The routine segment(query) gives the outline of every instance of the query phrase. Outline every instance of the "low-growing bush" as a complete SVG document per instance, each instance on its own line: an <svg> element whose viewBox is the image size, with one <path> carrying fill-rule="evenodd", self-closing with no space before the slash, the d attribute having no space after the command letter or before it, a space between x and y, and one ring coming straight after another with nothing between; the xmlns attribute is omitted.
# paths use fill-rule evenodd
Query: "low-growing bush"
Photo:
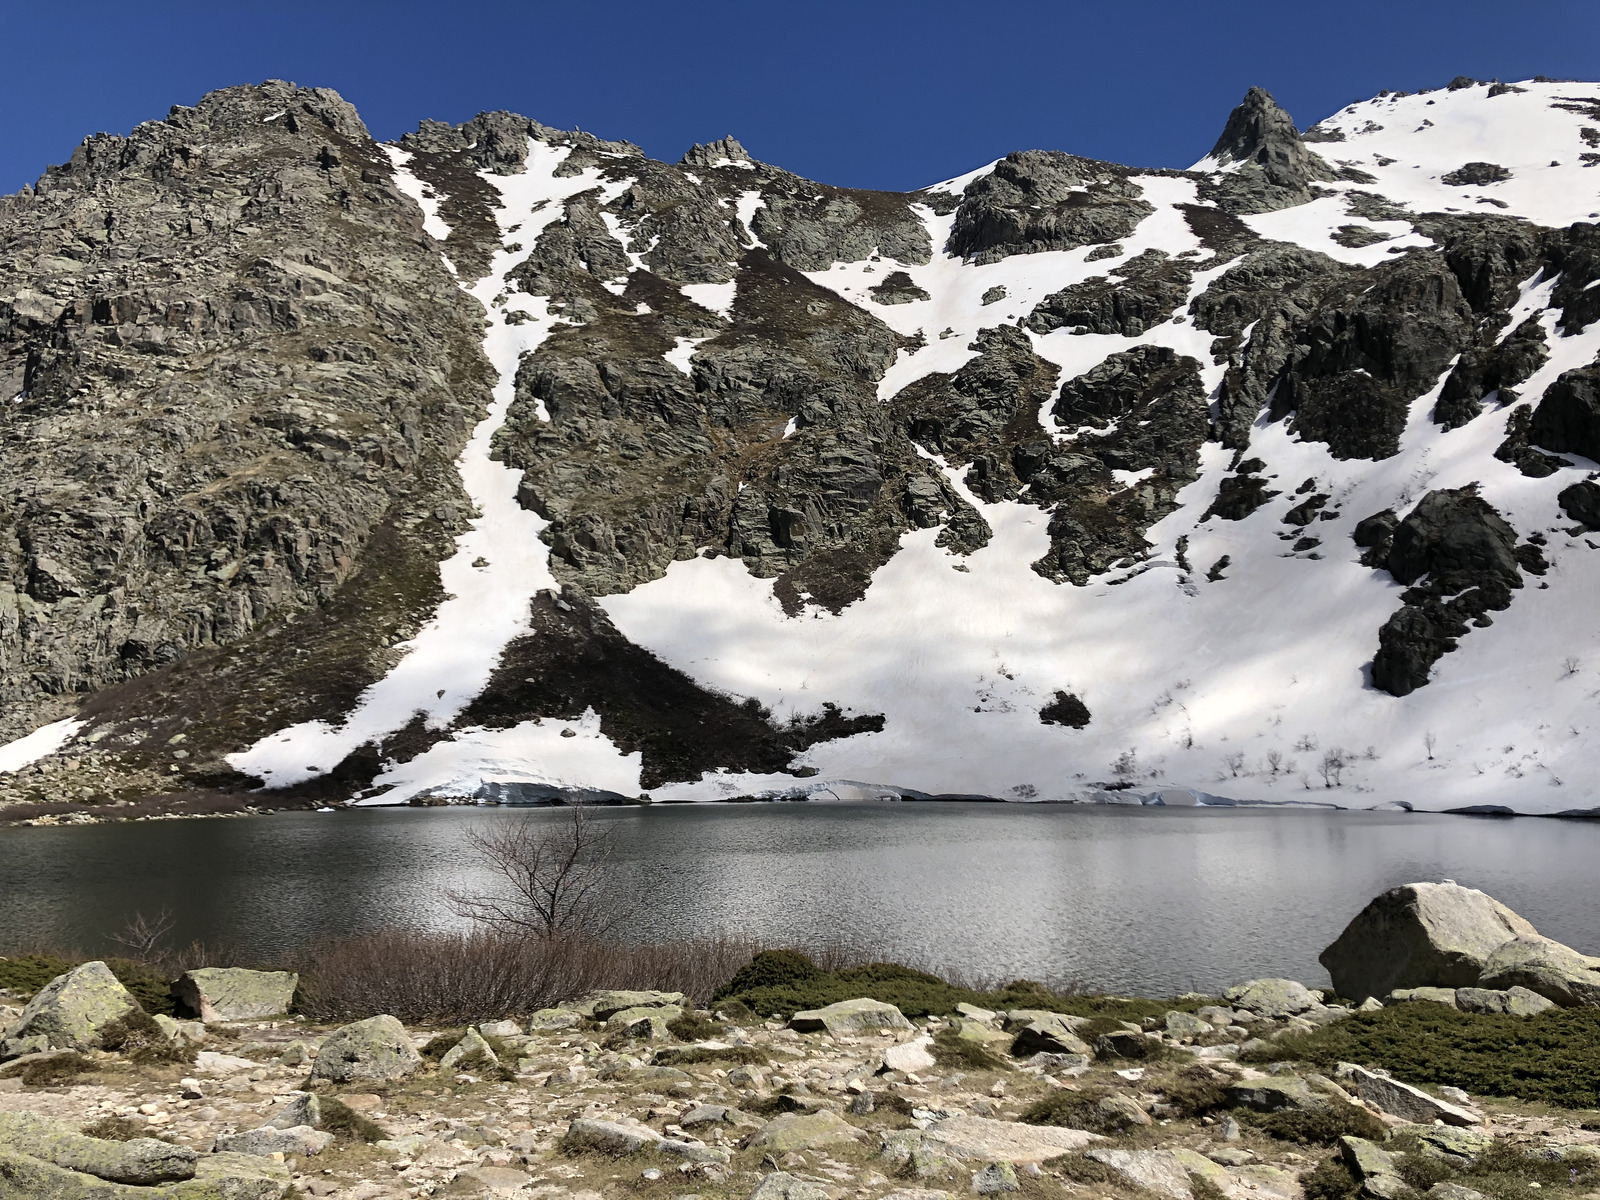
<svg viewBox="0 0 1600 1200"><path fill-rule="evenodd" d="M1333 1098L1325 1106L1300 1110L1284 1110L1268 1113L1240 1110L1237 1115L1240 1122L1252 1125L1280 1140L1307 1145L1334 1145L1341 1136L1353 1136L1381 1142L1388 1135L1387 1125L1367 1110Z"/></svg>
<svg viewBox="0 0 1600 1200"><path fill-rule="evenodd" d="M105 1140L126 1141L148 1136L148 1127L141 1123L137 1123L126 1117L107 1115L82 1127L81 1131L84 1135Z"/></svg>
<svg viewBox="0 0 1600 1200"><path fill-rule="evenodd" d="M1046 1160L1041 1165L1044 1170L1057 1177L1075 1184L1108 1187L1118 1187L1126 1182L1124 1177L1104 1164L1080 1154L1065 1155Z"/></svg>
<svg viewBox="0 0 1600 1200"><path fill-rule="evenodd" d="M1190 1189L1193 1200L1227 1200L1227 1195L1220 1186L1209 1177L1197 1172L1189 1172Z"/></svg>
<svg viewBox="0 0 1600 1200"><path fill-rule="evenodd" d="M1113 1093L1103 1088L1088 1088L1080 1091L1064 1090L1055 1092L1033 1103L1019 1115L1018 1120L1026 1124L1045 1126L1058 1126L1113 1136L1130 1134L1148 1124L1134 1119L1130 1113L1111 1106L1102 1106L1101 1102L1111 1097Z"/></svg>
<svg viewBox="0 0 1600 1200"><path fill-rule="evenodd" d="M1374 1013L1360 1013L1307 1034L1282 1036L1254 1053L1240 1056L1244 1061L1297 1060L1328 1067L1342 1060L1385 1068L1397 1078L1413 1084L1449 1084L1477 1094L1540 1101L1568 1108L1600 1108L1600 1008L1552 1009L1533 1017L1466 1013L1442 1004L1414 1002L1392 1005Z"/></svg>
<svg viewBox="0 0 1600 1200"><path fill-rule="evenodd" d="M654 1057L655 1065L677 1067L702 1063L717 1062L765 1066L771 1061L766 1053L754 1046L696 1047L668 1048L658 1051Z"/></svg>
<svg viewBox="0 0 1600 1200"><path fill-rule="evenodd" d="M1574 1162L1531 1155L1524 1148L1498 1139L1468 1163L1450 1161L1439 1155L1420 1152L1419 1141L1411 1134L1400 1134L1385 1148L1402 1151L1396 1155L1397 1172L1407 1185L1421 1193L1438 1183L1456 1183L1496 1200L1534 1200L1554 1189L1591 1192L1600 1181L1600 1166L1585 1160Z"/></svg>
<svg viewBox="0 0 1600 1200"><path fill-rule="evenodd" d="M1199 1117L1225 1105L1228 1100L1228 1078L1202 1064L1195 1064L1181 1069L1175 1078L1161 1087L1167 1103L1175 1117L1189 1119Z"/></svg>
<svg viewBox="0 0 1600 1200"><path fill-rule="evenodd" d="M52 954L33 953L0 959L0 987L29 998L56 977L72 969L79 962L62 958Z"/></svg>
<svg viewBox="0 0 1600 1200"><path fill-rule="evenodd" d="M134 1009L101 1029L100 1041L103 1049L119 1053L132 1062L147 1065L178 1064L192 1064L197 1058L196 1048L184 1042L171 1039L148 1013Z"/></svg>
<svg viewBox="0 0 1600 1200"><path fill-rule="evenodd" d="M43 1088L67 1083L81 1075L93 1071L96 1065L91 1059L75 1051L27 1061L20 1060L0 1067L0 1078L20 1078L24 1086L30 1088Z"/></svg>
<svg viewBox="0 0 1600 1200"><path fill-rule="evenodd" d="M320 1128L340 1139L353 1142L372 1143L387 1137L386 1131L380 1126L335 1097L324 1096L319 1099Z"/></svg>
<svg viewBox="0 0 1600 1200"><path fill-rule="evenodd" d="M1301 1182L1306 1200L1355 1200L1360 1190L1360 1184L1338 1155L1333 1155L1320 1161L1314 1169L1301 1175Z"/></svg>
<svg viewBox="0 0 1600 1200"><path fill-rule="evenodd" d="M960 1037L954 1030L943 1029L933 1037L929 1052L940 1067L978 1071L1007 1071L1011 1069L1010 1064L987 1048L982 1043Z"/></svg>
<svg viewBox="0 0 1600 1200"><path fill-rule="evenodd" d="M727 1032L724 1025L700 1013L694 1012L687 1012L668 1021L666 1026L669 1032L677 1039L688 1042L712 1040L718 1038Z"/></svg>

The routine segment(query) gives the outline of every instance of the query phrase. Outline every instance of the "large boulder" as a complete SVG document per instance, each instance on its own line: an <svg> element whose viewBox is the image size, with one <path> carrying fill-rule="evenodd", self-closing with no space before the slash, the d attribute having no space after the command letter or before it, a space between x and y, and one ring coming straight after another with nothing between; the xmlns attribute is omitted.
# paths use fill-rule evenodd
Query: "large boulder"
<svg viewBox="0 0 1600 1200"><path fill-rule="evenodd" d="M311 1073L312 1077L340 1083L356 1081L386 1080L409 1077L421 1066L421 1060L399 1020L390 1015L380 1015L345 1026L329 1036L318 1051Z"/></svg>
<svg viewBox="0 0 1600 1200"><path fill-rule="evenodd" d="M1600 1007L1600 958L1584 955L1558 942L1537 936L1521 936L1504 943L1489 954L1479 983L1486 989L1525 988L1563 1007Z"/></svg>
<svg viewBox="0 0 1600 1200"><path fill-rule="evenodd" d="M1387 996L1396 989L1429 986L1452 988L1478 986L1486 962L1495 949L1515 937L1538 937L1532 925L1509 908L1480 891L1451 883L1413 883L1391 889L1371 901L1318 958L1330 974L1336 993L1355 1001Z"/></svg>
<svg viewBox="0 0 1600 1200"><path fill-rule="evenodd" d="M299 976L292 972L267 972L236 968L203 968L186 972L172 986L172 994L203 1022L257 1019L286 1013L293 999Z"/></svg>
<svg viewBox="0 0 1600 1200"><path fill-rule="evenodd" d="M1336 1073L1337 1079L1360 1100L1386 1114L1412 1123L1431 1126L1437 1121L1449 1126L1471 1126L1483 1123L1481 1115L1460 1106L1438 1098L1418 1088L1354 1064L1340 1064Z"/></svg>
<svg viewBox="0 0 1600 1200"><path fill-rule="evenodd" d="M70 1170L115 1183L150 1185L191 1179L195 1174L198 1155L194 1150L148 1137L116 1141L87 1136L66 1125L31 1113L0 1113L0 1146Z"/></svg>
<svg viewBox="0 0 1600 1200"><path fill-rule="evenodd" d="M796 1012L788 1023L789 1028L802 1032L826 1032L838 1035L853 1035L870 1032L911 1030L912 1025L895 1005L876 1000L863 998L837 1002L821 1009Z"/></svg>
<svg viewBox="0 0 1600 1200"><path fill-rule="evenodd" d="M103 961L91 961L53 979L26 1005L20 1017L3 1035L7 1041L42 1036L47 1038L50 1048L85 1050L98 1048L102 1030L116 1020L140 1009L140 1005L115 977Z"/></svg>

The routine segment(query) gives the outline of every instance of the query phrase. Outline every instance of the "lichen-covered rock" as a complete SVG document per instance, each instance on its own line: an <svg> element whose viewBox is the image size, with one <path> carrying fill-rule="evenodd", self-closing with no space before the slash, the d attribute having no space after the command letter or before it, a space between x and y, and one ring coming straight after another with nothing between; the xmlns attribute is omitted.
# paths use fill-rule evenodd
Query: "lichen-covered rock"
<svg viewBox="0 0 1600 1200"><path fill-rule="evenodd" d="M313 1078L342 1082L405 1078L415 1073L422 1063L402 1024L394 1016L381 1015L347 1025L330 1035L319 1049L311 1073Z"/></svg>
<svg viewBox="0 0 1600 1200"><path fill-rule="evenodd" d="M1389 1115L1418 1124L1431 1125L1437 1120L1451 1126L1472 1126L1481 1124L1483 1119L1481 1115L1431 1095L1421 1089L1354 1064L1340 1064L1335 1076L1359 1099Z"/></svg>
<svg viewBox="0 0 1600 1200"><path fill-rule="evenodd" d="M1465 1012L1494 1013L1504 1013L1520 1016L1533 1016L1558 1006L1554 1001L1526 987L1515 985L1505 989L1465 988L1455 989L1456 1006Z"/></svg>
<svg viewBox="0 0 1600 1200"><path fill-rule="evenodd" d="M8 1200L152 1200L153 1196L168 1200L287 1200L294 1193L288 1167L271 1159L227 1153L208 1154L196 1160L193 1178L154 1187L137 1184L114 1183L0 1146L0 1193Z"/></svg>
<svg viewBox="0 0 1600 1200"><path fill-rule="evenodd" d="M1192 1200L1191 1176L1198 1176L1206 1180L1215 1188L1223 1188L1231 1182L1226 1171L1196 1151L1186 1149L1168 1150L1130 1150L1096 1147L1085 1152L1085 1156L1108 1167L1138 1187L1175 1200Z"/></svg>
<svg viewBox="0 0 1600 1200"><path fill-rule="evenodd" d="M91 960L55 978L34 996L15 1023L5 1030L6 1040L46 1037L51 1048L85 1050L98 1048L101 1031L120 1018L139 1009L138 1003L103 962Z"/></svg>
<svg viewBox="0 0 1600 1200"><path fill-rule="evenodd" d="M149 1137L118 1141L87 1136L63 1124L32 1113L0 1113L0 1147L114 1183L149 1185L189 1179L195 1175L196 1151Z"/></svg>
<svg viewBox="0 0 1600 1200"><path fill-rule="evenodd" d="M749 1138L746 1143L747 1148L767 1150L776 1153L815 1149L824 1146L857 1141L866 1135L831 1110L824 1109L811 1114L785 1113L775 1117Z"/></svg>
<svg viewBox="0 0 1600 1200"><path fill-rule="evenodd" d="M468 1028L464 1036L441 1057L439 1065L443 1069L454 1069L465 1060L475 1063L498 1065L499 1060L490 1044L482 1037L477 1028Z"/></svg>
<svg viewBox="0 0 1600 1200"><path fill-rule="evenodd" d="M326 1131L317 1130L308 1125L299 1125L280 1128L269 1125L251 1130L222 1135L217 1138L216 1149L221 1152L270 1157L275 1154L296 1155L319 1155L333 1141L333 1135Z"/></svg>
<svg viewBox="0 0 1600 1200"><path fill-rule="evenodd" d="M923 1144L930 1150L959 1160L991 1162L1036 1163L1065 1154L1077 1152L1092 1144L1104 1141L1104 1137L1083 1131L1049 1126L1033 1126L978 1116L958 1115L940 1119L932 1123L923 1135Z"/></svg>
<svg viewBox="0 0 1600 1200"><path fill-rule="evenodd" d="M173 985L173 995L203 1022L255 1019L285 1014L291 1005L298 982L298 974L291 972L271 972L234 968L204 968L185 972Z"/></svg>
<svg viewBox="0 0 1600 1200"><path fill-rule="evenodd" d="M667 1022L682 1015L683 1009L676 1005L651 1005L627 1008L612 1013L606 1020L605 1027L608 1035L646 1038L652 1040L660 1040L668 1037Z"/></svg>
<svg viewBox="0 0 1600 1200"><path fill-rule="evenodd" d="M1486 958L1479 983L1489 989L1525 988L1563 1007L1600 1007L1600 958L1584 955L1558 942L1533 934L1531 930L1497 946Z"/></svg>
<svg viewBox="0 0 1600 1200"><path fill-rule="evenodd" d="M788 1022L789 1028L802 1032L823 1032L849 1035L886 1030L909 1030L913 1027L896 1006L882 1001L862 998L837 1002L821 1009L796 1012Z"/></svg>
<svg viewBox="0 0 1600 1200"><path fill-rule="evenodd" d="M1515 937L1538 937L1531 923L1483 892L1451 883L1414 883L1391 889L1372 900L1318 958L1331 975L1335 992L1352 1000L1386 996L1398 987L1476 987L1492 952Z"/></svg>
<svg viewBox="0 0 1600 1200"><path fill-rule="evenodd" d="M1224 993L1224 998L1236 1007L1263 1017L1277 1018L1300 1014L1319 1006L1322 1001L1302 984L1292 980L1277 978L1263 978L1230 987Z"/></svg>

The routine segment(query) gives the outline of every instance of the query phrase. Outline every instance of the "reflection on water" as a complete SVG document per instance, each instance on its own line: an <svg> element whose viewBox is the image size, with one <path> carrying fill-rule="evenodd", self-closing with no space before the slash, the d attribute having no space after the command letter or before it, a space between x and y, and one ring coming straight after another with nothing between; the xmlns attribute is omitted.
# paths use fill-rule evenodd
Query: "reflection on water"
<svg viewBox="0 0 1600 1200"><path fill-rule="evenodd" d="M598 818L615 824L618 887L635 902L631 927L638 941L713 932L751 934L774 942L846 939L907 959L989 976L1073 979L1111 989L1170 994L1270 973L1325 982L1315 956L1374 893L1400 882L1447 878L1482 888L1527 916L1544 933L1589 951L1600 949L1600 823L1533 819L1497 820L1415 814L1263 810L1134 809L953 804L676 806L603 811ZM262 953L399 922L444 927L455 921L442 894L481 879L464 837L470 829L512 819L562 820L559 811L454 808L364 811L99 826L0 830L0 942L67 944L98 952L133 911L174 910L179 938L224 942Z"/></svg>

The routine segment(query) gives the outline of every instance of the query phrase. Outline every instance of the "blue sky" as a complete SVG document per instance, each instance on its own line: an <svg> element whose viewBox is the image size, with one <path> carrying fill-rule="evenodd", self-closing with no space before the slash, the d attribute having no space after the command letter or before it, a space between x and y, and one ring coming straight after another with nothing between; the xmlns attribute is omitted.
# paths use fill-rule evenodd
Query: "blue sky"
<svg viewBox="0 0 1600 1200"><path fill-rule="evenodd" d="M332 87L356 104L376 137L393 139L426 117L460 122L483 109L509 108L552 124L635 141L656 157L674 160L691 144L733 132L756 157L836 185L904 189L932 183L1019 148L1056 148L1137 165L1186 166L1209 150L1229 110L1252 83L1269 88L1303 126L1377 90L1439 87L1455 76L1600 78L1600 4L1593 0L1349 0L1336 4L1176 0L843 2L729 3L676 0L544 3L296 3L42 3L0 0L5 123L0 138L0 192L14 191L95 131L122 133L216 87L271 78Z"/></svg>

